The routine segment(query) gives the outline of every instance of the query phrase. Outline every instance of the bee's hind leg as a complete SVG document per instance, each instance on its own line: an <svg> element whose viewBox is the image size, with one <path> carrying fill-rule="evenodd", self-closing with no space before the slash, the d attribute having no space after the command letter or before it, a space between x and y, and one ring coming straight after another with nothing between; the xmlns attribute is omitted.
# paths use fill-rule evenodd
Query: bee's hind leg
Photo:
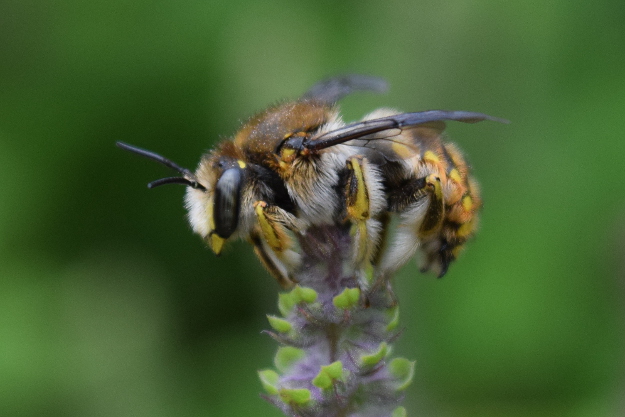
<svg viewBox="0 0 625 417"><path fill-rule="evenodd" d="M435 239L440 232L445 216L445 202L440 178L433 173L425 177L416 178L406 185L400 193L391 196L391 207L402 212L394 241L382 256L380 272L378 280L384 280L384 276L389 276L408 261L420 247L427 251L427 244ZM422 268L429 269L431 258L426 256L426 261Z"/></svg>
<svg viewBox="0 0 625 417"><path fill-rule="evenodd" d="M418 233L420 239L425 238L439 231L441 227L445 214L445 205L441 182L440 178L433 173L425 178L425 190L429 198L429 203L425 215L417 233Z"/></svg>

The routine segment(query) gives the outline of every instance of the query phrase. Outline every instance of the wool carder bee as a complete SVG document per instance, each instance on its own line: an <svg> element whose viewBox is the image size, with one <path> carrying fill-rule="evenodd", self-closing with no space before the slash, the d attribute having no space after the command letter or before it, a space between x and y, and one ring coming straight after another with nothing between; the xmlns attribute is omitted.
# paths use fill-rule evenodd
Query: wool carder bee
<svg viewBox="0 0 625 417"><path fill-rule="evenodd" d="M401 113L387 109L376 110L358 122L347 124L342 121L336 104L343 96L358 90L383 91L387 85L379 78L355 75L322 80L299 99L271 107L250 118L234 136L203 156L195 173L157 154L122 143L117 144L122 148L157 161L180 173L180 177L165 178L149 183L149 187L175 183L187 186L186 202L191 226L217 255L229 239L242 238L251 242L259 259L284 288L293 285L293 274L301 266L296 239L313 226L336 225L351 228L354 241L351 258L356 265L372 267L378 276L388 275L418 252L422 254L422 268L443 276L466 242L474 233L481 201L478 188L460 151L442 139L446 120L474 123L483 120L500 120L481 113L436 110L413 113ZM389 233L390 224L397 224L395 233Z"/></svg>

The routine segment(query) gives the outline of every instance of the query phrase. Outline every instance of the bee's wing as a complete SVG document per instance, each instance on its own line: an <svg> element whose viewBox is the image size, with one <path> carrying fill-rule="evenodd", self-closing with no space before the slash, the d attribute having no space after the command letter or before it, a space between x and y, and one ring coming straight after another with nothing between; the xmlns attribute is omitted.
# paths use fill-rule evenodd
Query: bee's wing
<svg viewBox="0 0 625 417"><path fill-rule="evenodd" d="M469 123L474 123L485 120L490 120L504 123L508 121L479 113L460 111L451 111L434 110L414 113L405 113L357 122L312 138L303 145L310 150L319 150L350 141L347 145L372 148L380 152L387 159L395 160L407 158L419 151L418 145L438 138L445 128L444 120L451 120ZM409 135L400 135L405 132Z"/></svg>
<svg viewBox="0 0 625 417"><path fill-rule="evenodd" d="M333 104L345 96L357 91L371 91L379 93L385 92L388 88L387 82L383 78L354 74L349 74L343 76L326 79L315 84L301 97L304 99L310 99L326 103Z"/></svg>
<svg viewBox="0 0 625 417"><path fill-rule="evenodd" d="M382 131L364 136L362 138L349 140L344 144L353 147L366 148L361 152L381 163L383 162L370 152L370 150L375 150L377 155L382 157L388 161L400 161L405 159L409 159L420 154L424 145L429 148L428 144L434 144L438 142L445 128L445 123L441 121L425 123L420 125L401 128L395 128Z"/></svg>

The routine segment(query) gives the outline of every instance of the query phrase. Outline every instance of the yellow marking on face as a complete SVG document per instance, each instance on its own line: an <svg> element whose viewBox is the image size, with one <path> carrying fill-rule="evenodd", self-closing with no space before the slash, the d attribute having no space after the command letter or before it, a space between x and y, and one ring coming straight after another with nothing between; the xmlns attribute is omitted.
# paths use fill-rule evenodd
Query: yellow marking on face
<svg viewBox="0 0 625 417"><path fill-rule="evenodd" d="M440 159L439 158L434 152L430 151L426 151L423 158L427 162L431 162L435 164L439 164L440 163Z"/></svg>
<svg viewBox="0 0 625 417"><path fill-rule="evenodd" d="M295 158L297 154L296 150L291 148L283 148L280 152L280 156L281 160L287 163L292 163Z"/></svg>
<svg viewBox="0 0 625 417"><path fill-rule="evenodd" d="M211 233L209 237L208 242L209 246L217 256L218 255L220 254L223 248L224 244L226 240L222 238L215 233Z"/></svg>
<svg viewBox="0 0 625 417"><path fill-rule="evenodd" d="M364 177L361 164L358 158L351 158L348 162L348 167L352 172L356 181L356 193L354 199L348 198L348 204L347 210L350 217L356 220L366 220L369 216L369 198ZM354 204L349 204L350 200Z"/></svg>
<svg viewBox="0 0 625 417"><path fill-rule="evenodd" d="M245 162L241 160L237 160L237 163L241 169L242 169L246 168L246 164Z"/></svg>
<svg viewBox="0 0 625 417"><path fill-rule="evenodd" d="M267 217L264 210L268 206L264 201L259 201L254 204L254 209L262 232L265 239L269 245L274 251L279 252L283 251L283 246L280 238L274 226L272 221Z"/></svg>
<svg viewBox="0 0 625 417"><path fill-rule="evenodd" d="M465 211L470 211L473 207L473 202L471 197L467 195L462 200L462 206Z"/></svg>
<svg viewBox="0 0 625 417"><path fill-rule="evenodd" d="M449 176L453 181L457 183L461 183L462 181L460 174L458 170L454 168L450 171Z"/></svg>

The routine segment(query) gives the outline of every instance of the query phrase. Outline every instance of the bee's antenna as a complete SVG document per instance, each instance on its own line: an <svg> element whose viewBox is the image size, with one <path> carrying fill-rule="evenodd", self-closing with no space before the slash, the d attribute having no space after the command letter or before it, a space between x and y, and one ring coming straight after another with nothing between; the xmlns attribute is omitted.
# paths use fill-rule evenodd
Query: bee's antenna
<svg viewBox="0 0 625 417"><path fill-rule="evenodd" d="M181 167L172 161L164 157L153 152L130 145L123 142L117 141L116 145L121 148L137 154L148 158L160 163L178 172L183 175L191 174L189 170Z"/></svg>
<svg viewBox="0 0 625 417"><path fill-rule="evenodd" d="M148 188L152 189L159 186L169 184L178 184L185 185L189 186L193 188L200 188L198 184L191 181L183 177L169 177L153 181L148 184Z"/></svg>
<svg viewBox="0 0 625 417"><path fill-rule="evenodd" d="M154 181L148 184L148 188L153 188L161 185L170 184L180 184L189 186L195 189L199 189L206 192L206 188L198 182L196 177L190 170L181 167L172 161L156 153L143 149L118 141L116 144L120 148L153 160L162 164L178 172L184 176L182 177L170 177Z"/></svg>

